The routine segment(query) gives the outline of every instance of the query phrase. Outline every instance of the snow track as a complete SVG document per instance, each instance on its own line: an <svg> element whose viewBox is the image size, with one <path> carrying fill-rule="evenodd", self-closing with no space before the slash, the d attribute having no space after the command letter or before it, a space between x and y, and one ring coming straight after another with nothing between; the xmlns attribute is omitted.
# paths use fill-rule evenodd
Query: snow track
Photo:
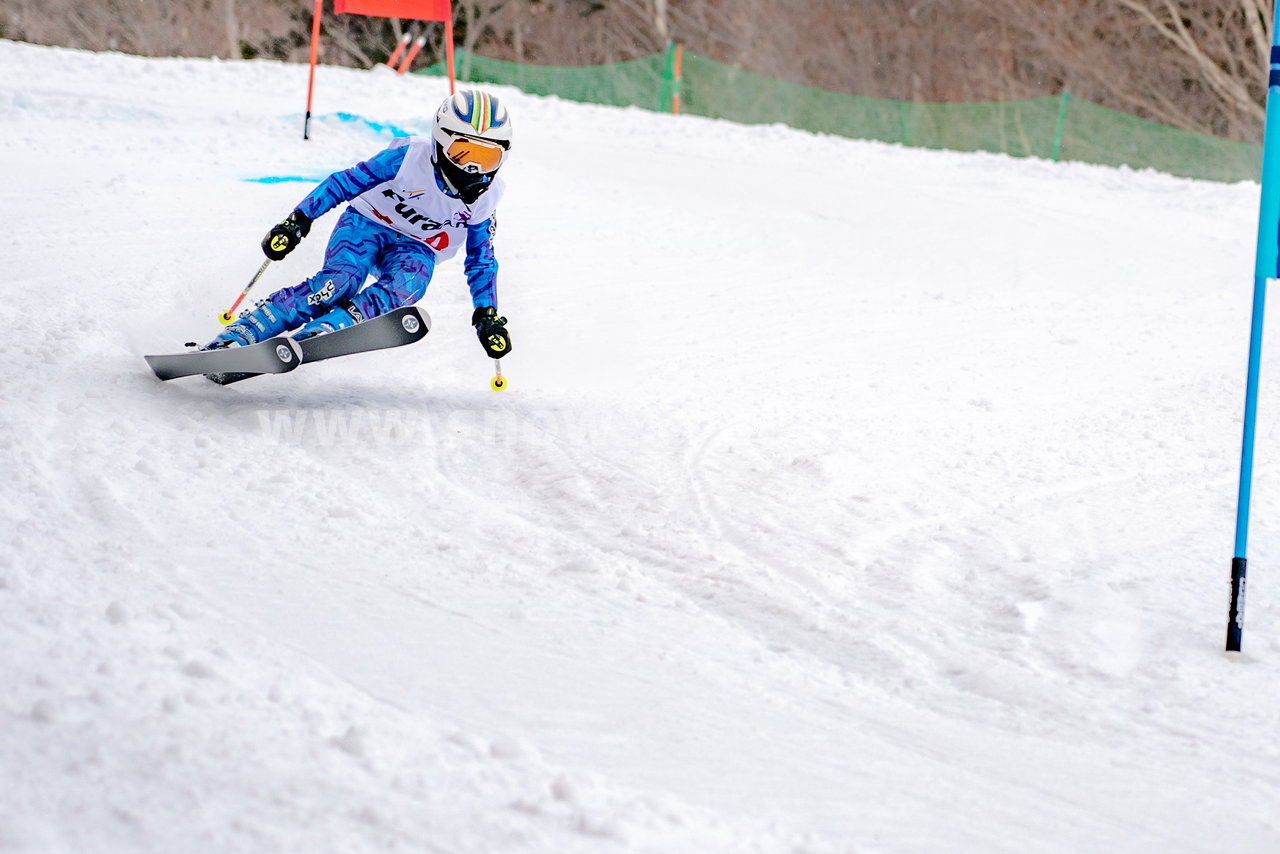
<svg viewBox="0 0 1280 854"><path fill-rule="evenodd" d="M2 661L0 852L823 852L1272 852L1278 849L1280 644L1277 432L1266 410L1280 374L1264 367L1245 660L1222 658L1256 190L1103 168L925 151L505 93L517 129L499 235L501 311L511 319L510 392L491 393L460 268L443 265L423 302L435 322L426 342L222 388L198 381L155 382L140 356L213 336L216 318L259 263L257 241L308 189L243 179L326 175L382 147L377 125L424 129L444 82L322 67L312 142L298 139L306 69L277 64L125 58L0 42L4 304L13 334L0 353L0 645ZM269 268L261 289L290 285L318 267L332 216L287 261Z"/></svg>

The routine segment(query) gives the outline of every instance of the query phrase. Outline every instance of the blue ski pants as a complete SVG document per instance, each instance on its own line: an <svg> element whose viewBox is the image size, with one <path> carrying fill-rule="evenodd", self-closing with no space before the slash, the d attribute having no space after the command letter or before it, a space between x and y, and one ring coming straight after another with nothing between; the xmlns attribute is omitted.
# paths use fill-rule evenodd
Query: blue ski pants
<svg viewBox="0 0 1280 854"><path fill-rule="evenodd" d="M324 266L318 273L295 286L284 288L270 295L264 302L273 311L262 312L263 305L253 314L280 328L262 330L258 340L292 329L337 307L354 306L360 319L369 319L396 308L417 302L424 294L434 272L435 256L432 250L421 242L380 225L349 207L339 218L327 245ZM377 276L376 281L363 288L369 275Z"/></svg>

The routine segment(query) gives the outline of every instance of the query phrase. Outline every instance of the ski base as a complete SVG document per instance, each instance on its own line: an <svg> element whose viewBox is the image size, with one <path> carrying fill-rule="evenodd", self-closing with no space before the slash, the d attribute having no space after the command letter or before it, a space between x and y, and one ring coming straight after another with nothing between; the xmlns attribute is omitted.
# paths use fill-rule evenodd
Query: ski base
<svg viewBox="0 0 1280 854"><path fill-rule="evenodd" d="M347 328L297 341L301 349L302 363L310 363L338 357L408 345L423 339L430 330L430 317L425 311L415 306L406 306ZM208 379L223 386L259 375L255 372L246 371L234 372L229 371L206 374Z"/></svg>
<svg viewBox="0 0 1280 854"><path fill-rule="evenodd" d="M214 372L238 372L254 375L289 372L296 369L303 362L303 352L298 343L287 337L280 336L248 346L213 350L197 350L186 353L146 355L144 359L158 378L164 381Z"/></svg>

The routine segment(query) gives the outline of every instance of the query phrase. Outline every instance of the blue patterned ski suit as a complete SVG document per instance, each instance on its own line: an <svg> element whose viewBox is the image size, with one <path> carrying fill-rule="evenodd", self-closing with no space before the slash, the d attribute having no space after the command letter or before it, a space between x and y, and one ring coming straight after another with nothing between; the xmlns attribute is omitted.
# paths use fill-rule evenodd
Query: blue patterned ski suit
<svg viewBox="0 0 1280 854"><path fill-rule="evenodd" d="M434 272L436 253L425 243L377 222L349 207L341 216L328 241L323 269L295 286L284 288L266 298L237 325L251 324L255 340L262 340L314 321L299 334L300 338L335 317L343 318L323 328L328 329L351 324L348 315L357 322L418 301L423 296ZM405 147L391 147L347 170L329 175L296 208L314 221L337 206L396 177L409 149ZM475 308L496 305L496 276L498 267L492 244L496 218L491 216L480 223L466 223L466 252L464 268ZM376 280L363 287L369 275L376 275ZM437 174L436 181L443 191L444 185Z"/></svg>

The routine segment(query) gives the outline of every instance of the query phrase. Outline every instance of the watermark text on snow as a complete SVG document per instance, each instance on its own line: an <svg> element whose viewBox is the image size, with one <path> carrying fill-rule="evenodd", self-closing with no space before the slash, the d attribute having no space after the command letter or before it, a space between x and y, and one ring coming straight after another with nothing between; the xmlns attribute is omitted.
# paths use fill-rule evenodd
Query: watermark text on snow
<svg viewBox="0 0 1280 854"><path fill-rule="evenodd" d="M259 433L266 440L296 446L332 447L429 443L437 446L455 442L469 446L532 446L585 442L598 435L603 424L581 412L548 411L532 414L498 410L464 408L429 413L400 410L257 410Z"/></svg>

